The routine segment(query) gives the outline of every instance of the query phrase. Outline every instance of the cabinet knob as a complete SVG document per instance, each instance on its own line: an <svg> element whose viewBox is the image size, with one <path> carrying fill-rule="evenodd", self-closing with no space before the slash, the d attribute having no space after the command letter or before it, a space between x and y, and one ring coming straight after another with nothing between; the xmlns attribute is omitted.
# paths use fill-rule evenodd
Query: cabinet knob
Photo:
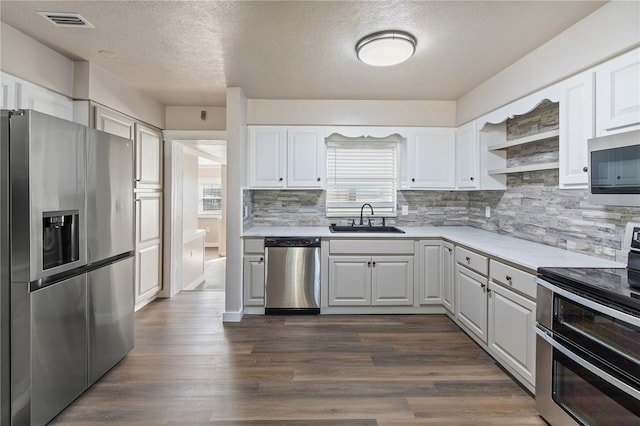
<svg viewBox="0 0 640 426"><path fill-rule="evenodd" d="M506 280L510 283L511 283L512 277L507 275L506 278Z"/></svg>
<svg viewBox="0 0 640 426"><path fill-rule="evenodd" d="M369 262L371 261L367 262L367 266L370 267L371 267L371 262Z"/></svg>
<svg viewBox="0 0 640 426"><path fill-rule="evenodd" d="M376 262L375 261L372 263L373 267L377 266L376 265Z"/></svg>
<svg viewBox="0 0 640 426"><path fill-rule="evenodd" d="M584 173L588 172L588 167L586 166L584 166L582 170L584 171L582 172L586 172Z"/></svg>
<svg viewBox="0 0 640 426"><path fill-rule="evenodd" d="M483 282L481 285L481 289L482 287L484 289L486 286Z"/></svg>
<svg viewBox="0 0 640 426"><path fill-rule="evenodd" d="M617 180L620 180L621 178L621 176L617 176Z"/></svg>
<svg viewBox="0 0 640 426"><path fill-rule="evenodd" d="M466 257L466 260L469 265L470 263L471 258L470 257Z"/></svg>
<svg viewBox="0 0 640 426"><path fill-rule="evenodd" d="M320 182L321 180L321 179L319 176L317 179L317 182Z"/></svg>
<svg viewBox="0 0 640 426"><path fill-rule="evenodd" d="M446 248L450 254L452 251L452 249L450 247L446 247Z"/></svg>
<svg viewBox="0 0 640 426"><path fill-rule="evenodd" d="M487 293L490 294L491 293L491 289L489 288L487 288Z"/></svg>
<svg viewBox="0 0 640 426"><path fill-rule="evenodd" d="M473 181L474 181L474 177L470 177L470 180Z"/></svg>
<svg viewBox="0 0 640 426"><path fill-rule="evenodd" d="M279 181L283 181L283 178L281 177L280 176Z"/></svg>
<svg viewBox="0 0 640 426"><path fill-rule="evenodd" d="M412 178L411 181L414 182L415 182L415 178Z"/></svg>
<svg viewBox="0 0 640 426"><path fill-rule="evenodd" d="M260 257L259 262L263 262L264 261L264 257Z"/></svg>

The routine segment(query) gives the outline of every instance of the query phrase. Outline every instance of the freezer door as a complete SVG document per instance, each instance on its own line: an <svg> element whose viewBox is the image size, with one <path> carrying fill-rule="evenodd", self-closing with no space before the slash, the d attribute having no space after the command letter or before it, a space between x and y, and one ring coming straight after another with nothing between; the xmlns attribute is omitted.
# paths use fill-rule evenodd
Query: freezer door
<svg viewBox="0 0 640 426"><path fill-rule="evenodd" d="M85 127L69 121L30 110L26 110L20 113L12 114L10 118L11 230L12 282L28 282L83 266L86 262L85 183L86 174L85 163L86 152ZM44 256L52 253L54 238L50 238L58 231L48 232L54 229L62 231L58 226L64 224L69 238L73 236L73 243L66 241L58 251L73 252L60 255L60 262L53 262L45 268ZM51 223L52 217L57 218L68 215L73 221Z"/></svg>
<svg viewBox="0 0 640 426"><path fill-rule="evenodd" d="M134 258L130 257L125 259L89 272L88 276L88 314L89 364L89 386L95 382L134 348Z"/></svg>
<svg viewBox="0 0 640 426"><path fill-rule="evenodd" d="M133 160L134 156L133 141L93 129L87 129L87 238L88 264L134 250L134 177Z"/></svg>
<svg viewBox="0 0 640 426"><path fill-rule="evenodd" d="M31 309L31 424L45 424L49 421L83 392L87 386L86 274L83 274L31 293L30 299ZM22 355L28 358L28 353Z"/></svg>

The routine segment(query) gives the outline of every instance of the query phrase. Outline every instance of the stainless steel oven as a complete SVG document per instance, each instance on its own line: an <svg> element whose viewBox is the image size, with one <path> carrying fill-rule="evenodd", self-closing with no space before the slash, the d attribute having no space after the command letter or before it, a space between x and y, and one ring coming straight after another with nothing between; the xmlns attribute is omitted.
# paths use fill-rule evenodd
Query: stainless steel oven
<svg viewBox="0 0 640 426"><path fill-rule="evenodd" d="M537 359L536 404L541 415L553 425L640 425L640 316L636 313L627 312L620 307L607 306L596 300L575 293L541 279L538 281L537 310Z"/></svg>
<svg viewBox="0 0 640 426"><path fill-rule="evenodd" d="M640 425L640 269L640 223L628 223L624 242L630 253L627 268L539 268L537 300L536 383L536 403L539 413L554 426L571 425Z"/></svg>

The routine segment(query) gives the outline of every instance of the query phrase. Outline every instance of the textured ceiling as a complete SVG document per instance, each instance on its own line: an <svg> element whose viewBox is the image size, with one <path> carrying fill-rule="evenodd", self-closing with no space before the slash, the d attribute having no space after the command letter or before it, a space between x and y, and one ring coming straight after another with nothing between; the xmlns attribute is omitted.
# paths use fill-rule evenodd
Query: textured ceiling
<svg viewBox="0 0 640 426"><path fill-rule="evenodd" d="M399 100L454 100L605 4L600 1L344 1L335 2L313 1L2 1L0 7L1 20L72 59L95 62L118 78L147 93L165 105L225 106L226 87L241 87L249 98L280 99L376 99ZM412 33L419 39L416 54L407 62L393 67L381 68L369 67L356 60L354 44L366 34L385 29L401 29ZM40 16L37 11L78 12L94 25L95 29L57 28ZM100 49L115 52L117 59L108 59L99 54Z"/></svg>

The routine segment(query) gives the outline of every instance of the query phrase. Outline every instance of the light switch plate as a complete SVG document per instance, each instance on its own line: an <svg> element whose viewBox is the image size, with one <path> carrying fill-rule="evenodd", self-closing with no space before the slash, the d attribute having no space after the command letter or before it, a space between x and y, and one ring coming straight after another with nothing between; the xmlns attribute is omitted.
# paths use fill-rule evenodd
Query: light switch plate
<svg viewBox="0 0 640 426"><path fill-rule="evenodd" d="M402 205L401 208L401 215L408 215L408 205Z"/></svg>

